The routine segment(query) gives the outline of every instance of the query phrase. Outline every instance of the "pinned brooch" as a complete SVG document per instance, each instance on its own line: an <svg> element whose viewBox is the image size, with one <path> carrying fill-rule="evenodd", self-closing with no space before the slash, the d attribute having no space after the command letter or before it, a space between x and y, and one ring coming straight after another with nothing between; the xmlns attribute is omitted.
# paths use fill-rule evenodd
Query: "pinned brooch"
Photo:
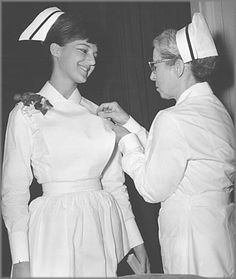
<svg viewBox="0 0 236 279"><path fill-rule="evenodd" d="M29 92L27 92L22 95L17 94L14 96L14 100L19 102L20 101L22 102L24 106L30 107L41 112L44 116L46 114L48 110L52 108L53 106L46 98L38 94Z"/></svg>

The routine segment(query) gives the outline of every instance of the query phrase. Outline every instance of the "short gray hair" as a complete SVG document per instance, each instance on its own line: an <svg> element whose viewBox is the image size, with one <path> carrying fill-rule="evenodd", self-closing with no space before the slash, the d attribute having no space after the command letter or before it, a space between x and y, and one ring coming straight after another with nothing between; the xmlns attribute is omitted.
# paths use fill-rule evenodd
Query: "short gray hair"
<svg viewBox="0 0 236 279"><path fill-rule="evenodd" d="M173 29L167 29L164 31L153 40L153 46L159 50L160 54L162 59L170 59L170 61L166 64L173 65L177 59L181 59L181 57L178 50L176 42L176 34L177 30Z"/></svg>
<svg viewBox="0 0 236 279"><path fill-rule="evenodd" d="M174 65L177 59L182 59L178 50L178 48L176 42L176 36L177 30L173 29L167 29L164 31L153 40L153 46L158 50L160 54L162 59L171 59L165 63L170 66ZM188 62L191 66L192 73L196 80L200 82L209 80L209 78L214 71L217 65L217 58L218 57L214 56L213 57L209 57L198 59Z"/></svg>

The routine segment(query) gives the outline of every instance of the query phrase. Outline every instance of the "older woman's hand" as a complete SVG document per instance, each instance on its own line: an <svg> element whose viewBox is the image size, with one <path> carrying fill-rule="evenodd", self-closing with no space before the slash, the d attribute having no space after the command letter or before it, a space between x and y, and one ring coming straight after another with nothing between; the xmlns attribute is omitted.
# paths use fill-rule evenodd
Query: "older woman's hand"
<svg viewBox="0 0 236 279"><path fill-rule="evenodd" d="M112 129L116 134L116 142L119 143L120 139L126 135L130 133L127 129L119 125L114 125L112 128Z"/></svg>
<svg viewBox="0 0 236 279"><path fill-rule="evenodd" d="M97 110L97 115L98 115L104 118L111 119L116 123L120 125L124 125L128 120L129 119L129 115L123 110L117 102L112 102L108 103L104 103L99 106Z"/></svg>

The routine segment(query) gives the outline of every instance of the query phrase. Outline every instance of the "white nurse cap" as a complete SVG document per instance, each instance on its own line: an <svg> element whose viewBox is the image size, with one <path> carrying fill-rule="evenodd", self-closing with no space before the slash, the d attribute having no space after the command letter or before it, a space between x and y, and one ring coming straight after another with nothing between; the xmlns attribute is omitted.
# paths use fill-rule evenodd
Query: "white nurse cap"
<svg viewBox="0 0 236 279"><path fill-rule="evenodd" d="M39 14L37 16L33 21L24 31L19 37L19 41L26 40L44 41L46 37L48 32L59 16L64 13L59 8L55 7L51 7L46 9Z"/></svg>
<svg viewBox="0 0 236 279"><path fill-rule="evenodd" d="M184 63L191 61L195 59L209 57L218 55L214 42L207 24L203 16L199 13L195 13L191 21L193 22L176 32L176 41L179 52L182 59Z"/></svg>

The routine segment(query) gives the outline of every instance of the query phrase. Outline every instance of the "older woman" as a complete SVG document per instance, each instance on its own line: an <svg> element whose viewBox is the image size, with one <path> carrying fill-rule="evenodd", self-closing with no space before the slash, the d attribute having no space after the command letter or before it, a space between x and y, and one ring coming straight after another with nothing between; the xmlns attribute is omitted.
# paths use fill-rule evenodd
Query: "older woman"
<svg viewBox="0 0 236 279"><path fill-rule="evenodd" d="M152 124L148 137L146 131L116 103L103 103L98 110L100 116L112 118L118 125L114 126L119 143L119 147L123 154L122 168L133 178L137 189L145 200L152 203L161 202L161 207L159 219L159 232L164 272L178 274L194 274L202 276L217 277L232 276L234 271L233 225L232 225L234 205L230 201L230 193L234 184L235 164L235 151L234 128L233 122L223 105L213 93L207 81L216 64L217 51L207 25L201 14L194 14L192 23L178 31L172 29L166 30L154 39L153 62L149 62L152 71L151 78L162 98L176 100L175 106L160 111L156 116Z"/></svg>
<svg viewBox="0 0 236 279"><path fill-rule="evenodd" d="M117 265L132 247L141 264L143 273L149 268L148 261L141 236L135 222L126 188L120 162L120 156L115 146L115 136L108 121L102 119L96 115L96 105L82 96L76 86L86 81L95 68L97 52L96 41L81 19L64 12L56 7L51 7L41 12L20 36L20 40L37 40L42 42L49 51L52 61L52 73L50 79L37 94L25 94L10 114L6 135L3 169L2 206L3 217L8 230L13 266L13 277L111 277L116 276ZM44 195L32 201L28 208L29 189L34 175L42 186Z"/></svg>

